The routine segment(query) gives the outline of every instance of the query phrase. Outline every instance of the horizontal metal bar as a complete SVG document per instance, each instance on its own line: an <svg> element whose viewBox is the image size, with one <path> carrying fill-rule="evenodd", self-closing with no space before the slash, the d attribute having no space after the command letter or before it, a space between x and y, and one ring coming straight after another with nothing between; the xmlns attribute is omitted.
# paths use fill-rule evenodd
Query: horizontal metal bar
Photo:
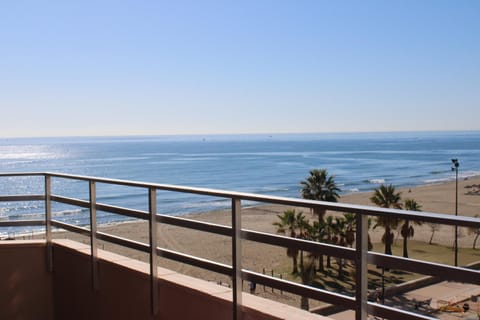
<svg viewBox="0 0 480 320"><path fill-rule="evenodd" d="M0 221L0 227L11 227L24 226L44 226L45 224L45 220L15 220L11 221Z"/></svg>
<svg viewBox="0 0 480 320"><path fill-rule="evenodd" d="M130 209L122 207L109 205L100 203L96 203L96 209L100 211L108 212L131 217L144 220L148 220L149 216L148 212L139 210Z"/></svg>
<svg viewBox="0 0 480 320"><path fill-rule="evenodd" d="M114 213L135 218L144 220L148 220L150 215L145 211L130 209L122 207L109 205L100 203L96 203L96 210ZM55 195L51 195L51 200L54 201L67 204L81 207L86 208L90 208L89 201L73 198Z"/></svg>
<svg viewBox="0 0 480 320"><path fill-rule="evenodd" d="M136 181L116 179L103 178L90 176L76 175L60 173L51 172L47 172L43 174L53 177L68 179L74 180L89 181L94 181L98 183L112 184L144 188L148 188L153 186L154 184Z"/></svg>
<svg viewBox="0 0 480 320"><path fill-rule="evenodd" d="M141 242L135 241L120 237L105 233L96 231L98 232L96 232L97 239L99 239L116 244L122 246L148 253L150 250L150 246L147 244Z"/></svg>
<svg viewBox="0 0 480 320"><path fill-rule="evenodd" d="M323 243L294 238L249 230L242 230L242 239L288 248L293 248L309 252L329 255L354 260L355 258L355 249Z"/></svg>
<svg viewBox="0 0 480 320"><path fill-rule="evenodd" d="M45 176L45 173L43 172L14 172L10 173L0 173L0 177L15 177L32 176Z"/></svg>
<svg viewBox="0 0 480 320"><path fill-rule="evenodd" d="M89 202L90 201L73 198L56 195L51 195L50 198L51 201L53 201L66 204L77 206L85 208L90 208L90 206Z"/></svg>
<svg viewBox="0 0 480 320"><path fill-rule="evenodd" d="M69 224L54 220L52 220L51 223L51 225L58 228L65 229L65 230L81 234L88 236L90 236L90 230L86 228L73 225Z"/></svg>
<svg viewBox="0 0 480 320"><path fill-rule="evenodd" d="M4 196L0 196L0 202L8 202L27 201L40 201L45 200L45 196L44 195L32 194L30 195L16 195Z"/></svg>
<svg viewBox="0 0 480 320"><path fill-rule="evenodd" d="M156 214L156 218L157 222L173 225L181 227L188 228L211 233L227 236L232 236L232 228L227 226L205 222L189 219L172 216Z"/></svg>
<svg viewBox="0 0 480 320"><path fill-rule="evenodd" d="M369 302L368 305L368 313L381 318L390 319L415 320L438 320L435 318L403 310L375 303Z"/></svg>
<svg viewBox="0 0 480 320"><path fill-rule="evenodd" d="M47 175L64 178L89 181L92 180L97 182L145 188L155 188L161 190L189 193L211 196L226 198L237 198L243 200L248 200L258 202L263 202L309 208L318 208L341 212L357 213L365 215L381 216L386 214L400 219L417 220L428 222L450 225L455 225L469 227L480 227L480 219L471 217L425 212L417 213L419 212L396 209L389 209L370 206L349 204L334 202L328 202L312 200L260 195L250 193L232 192L220 190L170 185L166 184L158 184L124 180L111 179L83 176L55 173L44 173Z"/></svg>
<svg viewBox="0 0 480 320"><path fill-rule="evenodd" d="M272 196L268 196L249 193L233 192L211 189L149 183L135 181L111 179L49 172L45 172L44 175L61 178L89 181L94 181L102 183L128 186L144 188L153 188L161 190L198 194L226 198L237 198L243 200L248 200L258 202L262 202L309 208L318 208L340 212L356 213L366 215L381 216L386 214L401 219L416 220L441 224L454 225L477 228L480 227L480 219L471 217L425 212L418 213L418 212L396 209L389 209L370 206L358 205L311 200ZM17 176L42 175L42 173L5 173L0 176Z"/></svg>
<svg viewBox="0 0 480 320"><path fill-rule="evenodd" d="M333 292L312 287L277 278L272 277L247 270L242 270L242 279L253 282L257 284L264 285L284 291L318 300L337 305L340 305L350 309L355 309L355 298Z"/></svg>
<svg viewBox="0 0 480 320"><path fill-rule="evenodd" d="M469 283L480 285L480 271L457 267L449 266L447 265L401 257L369 252L368 255L368 263L385 267L417 273L426 275L437 276L444 280L448 280L453 281Z"/></svg>
<svg viewBox="0 0 480 320"><path fill-rule="evenodd" d="M161 256L161 257L180 262L193 266L208 270L222 274L227 275L231 275L232 271L232 267L228 265L201 258L181 253L171 250L163 248L157 247L156 252L157 250L157 255Z"/></svg>

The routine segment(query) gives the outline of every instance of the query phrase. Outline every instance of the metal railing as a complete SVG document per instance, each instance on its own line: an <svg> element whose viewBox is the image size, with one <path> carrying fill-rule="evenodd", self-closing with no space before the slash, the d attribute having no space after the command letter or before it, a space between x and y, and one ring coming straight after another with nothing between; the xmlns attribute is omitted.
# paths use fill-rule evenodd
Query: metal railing
<svg viewBox="0 0 480 320"><path fill-rule="evenodd" d="M242 279L295 294L355 310L355 320L366 319L368 314L391 319L433 319L433 318L368 301L367 292L367 265L372 264L386 268L393 268L438 277L444 280L480 284L480 271L371 252L368 252L368 216L378 216L389 215L399 219L418 220L425 222L456 226L480 228L480 220L475 218L423 212L418 212L336 203L217 190L92 177L48 172L36 173L1 173L0 177L44 176L44 193L24 195L0 195L0 202L27 201L45 201L45 220L0 221L0 227L13 226L45 226L45 235L47 246L47 262L49 270L53 269L52 256L52 227L58 228L85 235L90 237L91 253L92 283L93 288L98 289L97 266L97 256L98 240L104 241L148 253L150 258L151 299L152 313L157 315L159 298L157 288L157 258L162 257L232 277L232 315L234 320L241 319L242 293ZM242 268L241 241L246 240L287 248L293 248L309 252L340 257L354 261L356 266L355 279L355 293L354 297L280 279ZM241 201L251 201L308 208L315 208L347 213L354 213L356 217L356 248L349 248L255 231L242 228L241 209ZM232 259L231 265L225 264L159 247L157 243L157 223L182 227L230 237L232 245L231 249ZM157 213L157 194L159 190L218 197L231 200L231 227L163 214ZM103 211L148 221L149 227L149 244L136 241L97 231L96 211ZM139 210L109 205L97 202L96 183L142 188L148 190L148 211ZM85 208L90 211L90 227L86 228L52 219L52 202L67 204ZM52 178L68 179L89 182L88 200L84 200L52 194L51 187Z"/></svg>

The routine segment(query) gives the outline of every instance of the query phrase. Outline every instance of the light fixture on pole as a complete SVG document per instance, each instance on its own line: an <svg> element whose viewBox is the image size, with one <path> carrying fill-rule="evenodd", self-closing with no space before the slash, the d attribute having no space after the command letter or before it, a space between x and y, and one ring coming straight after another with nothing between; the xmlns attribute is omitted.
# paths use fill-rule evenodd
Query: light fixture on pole
<svg viewBox="0 0 480 320"><path fill-rule="evenodd" d="M458 214L458 172L459 164L458 159L452 159L452 166L451 170L456 172L455 173L455 182L456 180L455 189L455 216L459 215ZM455 250L454 258L455 266L458 266L458 227L459 226L455 225L455 237L454 252Z"/></svg>

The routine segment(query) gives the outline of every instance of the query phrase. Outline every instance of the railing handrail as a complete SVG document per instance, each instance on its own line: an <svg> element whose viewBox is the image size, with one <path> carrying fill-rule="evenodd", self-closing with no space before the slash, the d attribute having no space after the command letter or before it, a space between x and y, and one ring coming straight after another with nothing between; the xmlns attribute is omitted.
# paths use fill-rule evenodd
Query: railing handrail
<svg viewBox="0 0 480 320"><path fill-rule="evenodd" d="M460 215L456 216L448 214L423 211L413 211L401 209L384 208L372 206L341 203L337 202L332 202L266 195L261 195L252 193L229 191L207 188L192 187L167 184L149 183L139 181L103 178L91 176L67 174L52 172L39 172L23 173L0 173L0 177L9 176L48 176L68 179L88 181L94 181L98 183L102 183L145 188L154 188L158 190L179 192L233 199L238 199L251 201L309 208L318 207L327 210L339 212L376 216L388 215L405 220L416 220L447 225L469 227L479 227L479 219L472 217Z"/></svg>
<svg viewBox="0 0 480 320"><path fill-rule="evenodd" d="M397 310L370 302L366 303L345 295L330 292L258 274L241 268L241 263L234 263L230 266L155 246L155 236L152 232L152 223L164 223L232 237L232 254L238 258L236 253L239 239L249 240L287 248L292 247L300 250L323 253L353 260L361 264L371 263L386 267L398 265L413 271L424 271L426 275L441 276L445 279L480 284L480 272L468 269L367 252L360 244L361 255L358 250L329 244L248 230L241 227L239 217L234 221L234 215L240 211L239 202L244 200L309 208L320 208L332 211L354 213L359 217L388 215L401 219L418 220L448 225L456 225L468 227L480 228L480 220L476 218L435 213L410 211L349 204L261 195L249 193L133 181L49 172L34 172L28 173L0 173L0 177L25 176L44 176L47 182L53 177L58 178L88 181L91 188L97 183L102 183L144 188L149 189L151 212L103 204L96 201L96 189L91 189L89 201L51 194L49 189L50 182L45 184L45 195L32 194L22 195L0 195L0 201L46 201L46 217L51 209L49 201L90 208L90 215L98 210L116 213L122 215L150 221L150 241L154 246L96 231L96 225L89 229L58 221L54 219L22 221L0 221L0 226L8 226L45 225L47 229L47 243L52 240L49 231L52 226L90 236L93 243L98 239L110 242L151 254L151 261L155 261L152 257L157 255L220 273L231 275L235 286L239 279L247 280L315 298L320 298L327 302L340 304L357 310L356 319L364 319L359 310L368 307L368 311L381 316L401 315L403 319L430 319L430 318ZM158 214L152 195L156 196L156 190L172 191L232 199L232 227L193 220L187 218ZM234 291L234 318L239 317L237 309L242 299ZM96 245L92 243L92 261L96 260ZM355 295L366 300L366 293ZM156 278L152 276L152 293ZM362 230L357 230L357 236L362 235ZM365 233L367 233L364 222L362 222ZM152 275L157 274L152 269Z"/></svg>

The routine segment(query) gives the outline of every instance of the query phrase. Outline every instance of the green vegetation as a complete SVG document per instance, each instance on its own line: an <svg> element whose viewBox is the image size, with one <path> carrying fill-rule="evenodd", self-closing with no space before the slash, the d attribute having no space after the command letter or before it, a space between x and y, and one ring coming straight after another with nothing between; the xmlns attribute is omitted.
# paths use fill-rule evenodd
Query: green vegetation
<svg viewBox="0 0 480 320"><path fill-rule="evenodd" d="M386 186L382 184L380 187L374 190L374 195L370 197L370 201L376 205L383 208L392 208L401 209L401 199L400 192L396 192L394 186L390 185ZM385 232L382 238L382 241L385 245L385 254L392 255L392 248L391 248L394 238L394 234L392 230L396 229L399 223L399 219L395 217L390 217L387 215L377 217L376 223L373 228L375 228L379 226L384 228Z"/></svg>
<svg viewBox="0 0 480 320"><path fill-rule="evenodd" d="M355 285L355 268L353 264L348 263L344 266L343 273L343 278L339 279L337 270L338 268L338 262L334 261L331 268L325 268L325 272L321 274L314 274L310 284L315 287L343 294L354 295ZM449 265L453 265L453 252L450 246L433 245L415 240L410 240L410 258ZM384 282L386 287L400 284L404 282L424 277L424 275L392 269L384 272ZM460 248L458 257L460 265L466 265L480 260L480 250L475 250L471 248ZM381 288L382 278L382 271L374 265L369 265L368 270L368 284L369 290L373 290ZM286 259L276 271L285 274L289 274L285 279L297 282L302 283L301 274L290 274L291 267ZM392 244L392 251L393 255L402 256L403 244L396 245ZM382 244L378 243L373 246L373 252L380 252L384 249Z"/></svg>
<svg viewBox="0 0 480 320"><path fill-rule="evenodd" d="M403 238L403 257L408 258L408 249L407 245L408 239L413 237L414 235L414 229L412 225L410 225L410 221L407 219L408 220L404 220L404 222L401 227L401 234ZM404 207L406 210L415 211L421 211L421 205L418 203L413 199L406 199L404 202ZM423 222L417 220L413 222L413 223L417 225L421 225L422 223Z"/></svg>
<svg viewBox="0 0 480 320"><path fill-rule="evenodd" d="M323 201L336 202L340 196L338 194L341 190L337 187L334 176L329 176L326 169L314 169L309 172L309 175L305 180L300 182L302 186L301 192L302 198L306 199ZM326 211L324 208L314 207L313 212L318 218L318 237L322 239L322 227L326 225L323 222ZM324 271L323 260L323 255L318 255L319 263L319 270Z"/></svg>
<svg viewBox="0 0 480 320"><path fill-rule="evenodd" d="M277 271L288 275L286 279L334 292L350 295L354 295L355 289L355 267L353 263L344 259L327 257L327 263L324 265L322 256L314 253L307 253L304 259L304 253L290 247L287 251L287 256L292 259L292 265L283 262ZM343 246L352 247L355 241L356 223L355 214L348 213L332 216L326 216L326 211L321 208L315 208L313 214L318 217L318 221L309 220L301 211L287 210L277 216L279 221L273 223L279 233L287 234L291 237ZM420 225L421 222L405 220L386 215L381 217L376 217L374 228L381 227L385 230L382 239L385 254L401 256L414 259L450 265L453 263L453 253L451 247L432 244L433 234L439 227L435 224L429 224L432 234L429 243L412 240L415 231L413 225ZM334 176L328 176L326 169L316 169L310 171L310 175L302 184L302 198L336 202L339 197L338 193L340 189L335 185ZM370 290L377 290L383 286L388 287L425 276L423 275L392 269L382 269L373 265L368 265L368 286ZM375 190L370 198L371 202L383 208L391 208L421 211L422 206L415 199L406 199L402 202L401 193L396 191L394 185L382 185ZM480 229L469 228L469 233L475 236L472 248L460 248L458 257L460 265L466 265L480 260L480 251L476 250L476 244L480 234ZM382 252L382 243L372 244L368 235L368 251ZM401 244L397 245L393 235L395 230L399 231L403 239ZM301 308L308 309L309 303L308 298L301 296ZM315 261L319 257L319 270L322 274L315 273ZM373 222L369 217L368 229Z"/></svg>
<svg viewBox="0 0 480 320"><path fill-rule="evenodd" d="M303 238L304 236L305 229L308 223L302 211L297 213L295 210L285 210L282 215L276 215L280 220L272 224L277 227L277 232L286 234L288 232L289 236L293 238ZM287 256L292 258L293 268L292 273L297 275L298 271L298 250L294 248L287 248Z"/></svg>

